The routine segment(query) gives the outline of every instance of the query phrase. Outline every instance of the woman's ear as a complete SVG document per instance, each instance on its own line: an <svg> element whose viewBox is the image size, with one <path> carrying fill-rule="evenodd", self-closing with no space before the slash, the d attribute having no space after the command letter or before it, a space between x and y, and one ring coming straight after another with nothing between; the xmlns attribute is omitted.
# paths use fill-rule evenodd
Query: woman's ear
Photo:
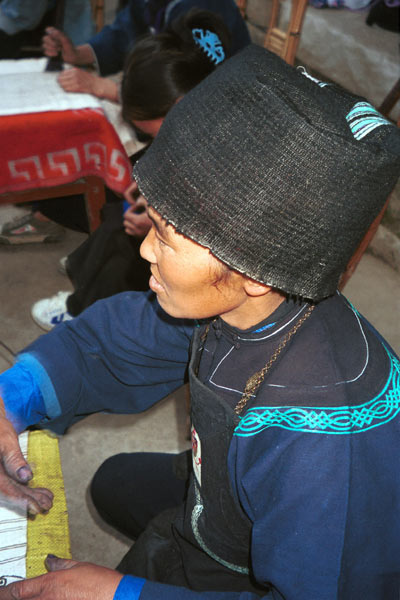
<svg viewBox="0 0 400 600"><path fill-rule="evenodd" d="M256 281L252 279L246 277L243 284L245 292L248 296L255 297L259 297L270 293L273 289L272 287Z"/></svg>

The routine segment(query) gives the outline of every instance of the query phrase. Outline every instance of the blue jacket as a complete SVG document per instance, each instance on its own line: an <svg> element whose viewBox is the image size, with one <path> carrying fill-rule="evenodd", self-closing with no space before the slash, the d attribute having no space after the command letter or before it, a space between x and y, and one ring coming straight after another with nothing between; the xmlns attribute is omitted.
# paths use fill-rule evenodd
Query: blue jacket
<svg viewBox="0 0 400 600"><path fill-rule="evenodd" d="M397 458L400 454L400 362L388 345L340 294L318 304L308 321L287 345L275 367L269 373L255 398L249 403L231 441L227 465L233 492L253 527L249 551L254 579L261 585L269 581L275 588L263 596L264 600L390 600L397 597L400 581L400 471ZM19 358L17 365L0 376L0 388L9 418L21 429L37 421L60 432L76 420L94 411L135 412L144 410L184 382L193 322L170 319L159 307L152 293L127 292L96 303L72 321L61 325L31 344ZM295 306L285 314L253 331L236 331L226 325L209 327L207 361L198 373L204 383L236 404L248 374L242 368L250 353L256 369L263 365L303 309ZM258 600L251 592L198 592L126 576L117 591L114 600L209 600Z"/></svg>

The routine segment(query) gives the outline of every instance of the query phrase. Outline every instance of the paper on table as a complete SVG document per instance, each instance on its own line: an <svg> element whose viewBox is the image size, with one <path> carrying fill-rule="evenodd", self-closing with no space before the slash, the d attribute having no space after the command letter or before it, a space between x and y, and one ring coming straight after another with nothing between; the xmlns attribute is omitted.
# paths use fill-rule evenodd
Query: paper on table
<svg viewBox="0 0 400 600"><path fill-rule="evenodd" d="M10 509L0 506L0 588L12 582L26 577L26 559L27 537L27 519L26 515L21 515ZM28 448L28 432L24 432L19 437L19 441L22 452L26 459Z"/></svg>
<svg viewBox="0 0 400 600"><path fill-rule="evenodd" d="M0 67L0 75L6 75L14 73L35 72L43 72L47 66L48 58L43 58L38 59L34 59L11 60L1 60Z"/></svg>
<svg viewBox="0 0 400 600"><path fill-rule="evenodd" d="M45 71L48 59L43 57L42 59L0 60L0 87L2 91L0 97L0 116L59 110L65 110L85 108L101 108L115 129L129 157L142 149L145 145L137 140L136 134L133 129L123 120L120 105L106 100L101 100L89 94L66 93L57 82L57 73ZM114 80L119 81L120 77L116 76Z"/></svg>
<svg viewBox="0 0 400 600"><path fill-rule="evenodd" d="M57 82L58 72L44 72L47 59L25 59L27 60L0 61L0 115L9 115L53 111L70 110L86 108L101 108L100 100L90 94L66 93Z"/></svg>

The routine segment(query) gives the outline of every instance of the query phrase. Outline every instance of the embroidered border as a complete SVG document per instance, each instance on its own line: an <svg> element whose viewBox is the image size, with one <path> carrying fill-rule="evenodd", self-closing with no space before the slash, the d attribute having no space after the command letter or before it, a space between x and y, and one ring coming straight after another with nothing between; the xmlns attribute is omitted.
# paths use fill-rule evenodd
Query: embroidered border
<svg viewBox="0 0 400 600"><path fill-rule="evenodd" d="M352 133L356 140L360 140L378 127L385 125L394 125L381 115L372 105L367 102L357 102L346 117L346 119L350 127Z"/></svg>
<svg viewBox="0 0 400 600"><path fill-rule="evenodd" d="M200 492L196 484L195 486L195 491L196 503L192 511L191 520L192 531L199 545L207 555L208 555L213 559L227 568L236 572L244 574L248 574L249 570L247 567L241 566L227 561L217 555L211 550L208 547L204 541L199 531L198 522L204 508L201 498Z"/></svg>
<svg viewBox="0 0 400 600"><path fill-rule="evenodd" d="M329 83L319 80L308 73L308 72L304 66L298 65L297 70L304 76L315 83L320 87L322 88L327 86L330 85Z"/></svg>
<svg viewBox="0 0 400 600"><path fill-rule="evenodd" d="M376 397L364 404L353 407L298 407L294 406L276 407L254 407L245 414L235 430L234 435L238 436L247 437L257 434L267 428L276 427L298 432L328 434L346 434L361 433L385 424L394 419L400 413L400 362L396 357L387 352L391 365L389 377L382 391Z"/></svg>

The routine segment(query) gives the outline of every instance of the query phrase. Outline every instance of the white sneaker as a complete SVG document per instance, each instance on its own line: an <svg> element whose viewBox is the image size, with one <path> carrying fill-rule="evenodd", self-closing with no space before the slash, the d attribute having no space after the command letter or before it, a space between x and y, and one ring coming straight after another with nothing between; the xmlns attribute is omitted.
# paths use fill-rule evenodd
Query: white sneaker
<svg viewBox="0 0 400 600"><path fill-rule="evenodd" d="M72 320L73 316L68 313L66 303L68 298L71 294L71 292L63 291L59 291L57 294L49 298L43 299L37 302L32 306L31 313L33 319L39 326L47 331L49 331L56 325L66 321Z"/></svg>

